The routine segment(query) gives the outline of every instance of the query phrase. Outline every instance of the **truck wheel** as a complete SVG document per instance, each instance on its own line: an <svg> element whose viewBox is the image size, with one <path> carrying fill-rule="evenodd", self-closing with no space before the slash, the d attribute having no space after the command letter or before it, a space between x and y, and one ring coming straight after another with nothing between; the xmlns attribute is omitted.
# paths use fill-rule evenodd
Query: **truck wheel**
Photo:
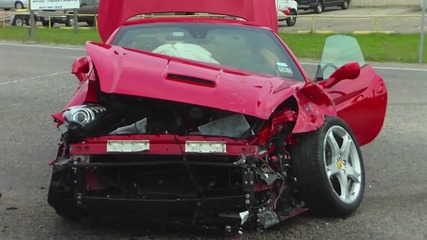
<svg viewBox="0 0 427 240"><path fill-rule="evenodd" d="M23 3L22 3L18 1L16 1L15 4L15 9L23 9L24 7Z"/></svg>
<svg viewBox="0 0 427 240"><path fill-rule="evenodd" d="M341 6L342 9L345 10L349 8L349 3L350 5L349 0L345 0Z"/></svg>
<svg viewBox="0 0 427 240"><path fill-rule="evenodd" d="M292 149L292 162L300 196L310 210L314 215L326 217L343 217L352 214L359 206L363 197L365 185L365 175L362 155L355 136L345 122L338 118L332 117L327 117L324 125L315 131L303 134L299 136L297 145Z"/></svg>
<svg viewBox="0 0 427 240"><path fill-rule="evenodd" d="M87 23L89 27L93 27L94 25L94 21L92 20L90 21L86 21L86 23Z"/></svg>
<svg viewBox="0 0 427 240"><path fill-rule="evenodd" d="M75 20L73 16L67 16L65 24L67 27L71 27L75 25L74 24Z"/></svg>
<svg viewBox="0 0 427 240"><path fill-rule="evenodd" d="M323 4L322 0L318 0L316 6L314 10L314 12L319 14L319 13L323 12L324 8L324 4Z"/></svg>
<svg viewBox="0 0 427 240"><path fill-rule="evenodd" d="M49 21L43 21L42 24L44 27L48 27L49 25ZM56 22L50 21L50 27L53 27L55 23Z"/></svg>
<svg viewBox="0 0 427 240"><path fill-rule="evenodd" d="M15 16L13 21L12 24L13 26L17 26L22 27L25 23L25 19L23 17L19 16Z"/></svg>
<svg viewBox="0 0 427 240"><path fill-rule="evenodd" d="M287 26L294 26L296 23L297 17L288 17L286 20ZM293 11L289 14L292 16L296 16L297 15L295 11Z"/></svg>

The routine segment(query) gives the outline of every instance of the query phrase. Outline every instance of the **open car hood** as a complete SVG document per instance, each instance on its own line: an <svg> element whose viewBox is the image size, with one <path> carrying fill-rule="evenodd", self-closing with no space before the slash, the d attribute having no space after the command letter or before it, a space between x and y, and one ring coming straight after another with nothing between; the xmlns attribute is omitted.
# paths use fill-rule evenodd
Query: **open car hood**
<svg viewBox="0 0 427 240"><path fill-rule="evenodd" d="M167 12L194 12L218 14L239 17L261 26L265 26L270 28L277 33L278 26L275 1L259 0L171 0L101 0L99 10L99 21L98 28L102 41L106 42L112 33L128 19L136 15L143 14Z"/></svg>
<svg viewBox="0 0 427 240"><path fill-rule="evenodd" d="M301 84L300 82L267 75L262 75L211 64L206 64L178 58L147 52L143 52L105 44L87 43L86 49L96 69L102 92L106 93L145 97L192 104L230 111L253 116L263 119L268 119L277 106L294 93L294 89L290 86Z"/></svg>

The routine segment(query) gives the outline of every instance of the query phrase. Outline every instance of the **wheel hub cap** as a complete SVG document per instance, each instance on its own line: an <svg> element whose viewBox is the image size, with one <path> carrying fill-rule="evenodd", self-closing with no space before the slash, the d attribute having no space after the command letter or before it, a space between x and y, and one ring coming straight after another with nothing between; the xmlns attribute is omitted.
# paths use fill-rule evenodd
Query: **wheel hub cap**
<svg viewBox="0 0 427 240"><path fill-rule="evenodd" d="M349 203L356 201L356 200L362 192L361 190L362 178L362 169L361 160L359 156L359 153L351 135L342 127L337 125L338 126L332 126L326 133L324 141L324 157L326 174L332 189L334 193L342 202Z"/></svg>
<svg viewBox="0 0 427 240"><path fill-rule="evenodd" d="M343 161L339 160L338 159L337 164L338 169L340 169L340 171L343 167L344 166Z"/></svg>

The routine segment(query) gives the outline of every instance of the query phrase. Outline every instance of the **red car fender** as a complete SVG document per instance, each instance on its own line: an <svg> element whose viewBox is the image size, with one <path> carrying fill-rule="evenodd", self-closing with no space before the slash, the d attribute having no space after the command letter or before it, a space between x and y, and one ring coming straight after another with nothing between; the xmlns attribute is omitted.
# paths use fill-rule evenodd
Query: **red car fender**
<svg viewBox="0 0 427 240"><path fill-rule="evenodd" d="M94 78L94 71L91 71L91 72L88 78L82 82L80 84L74 95L64 108L64 110L72 106L80 105L87 102L96 103L98 102L97 95L97 84L98 84ZM62 110L61 112L55 113L51 115L53 117L54 121L58 123L58 126L62 124L63 124L64 120L62 116L63 112Z"/></svg>
<svg viewBox="0 0 427 240"><path fill-rule="evenodd" d="M313 131L318 129L323 124L325 120L325 116L337 116L337 114L334 103L330 96L324 91L322 87L317 84L313 82L307 82L301 89L296 91L296 99L298 106L298 115L296 123L292 133L300 133Z"/></svg>
<svg viewBox="0 0 427 240"><path fill-rule="evenodd" d="M295 89L294 95L286 99L283 103L290 100L292 97L295 101L298 109L297 112L286 106L284 109L273 114L271 119L269 120L269 124L263 127L258 134L256 138L251 141L252 144L258 143L259 144L264 145L272 135L281 131L285 123L296 122L292 132L293 133L302 133L317 130L320 126L324 124L325 116L337 116L334 102L324 90L321 86L313 82L310 82L305 84L300 88Z"/></svg>

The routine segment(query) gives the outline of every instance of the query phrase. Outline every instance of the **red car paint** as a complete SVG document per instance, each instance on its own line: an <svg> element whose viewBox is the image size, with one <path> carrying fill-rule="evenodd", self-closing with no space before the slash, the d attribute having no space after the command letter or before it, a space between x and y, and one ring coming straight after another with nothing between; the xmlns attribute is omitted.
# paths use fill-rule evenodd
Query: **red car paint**
<svg viewBox="0 0 427 240"><path fill-rule="evenodd" d="M186 136L160 135L137 135L117 136L111 135L113 136L105 136L97 138L87 138L84 143L72 144L72 150L70 153L73 155L80 155L107 154L107 140L150 140L150 150L146 152L142 152L139 154L168 154L172 155L177 154L181 154L186 141L217 141L226 143L227 155L240 155L244 152L252 153L256 153L257 149L256 145L250 145L247 141L241 140L234 140L229 138L219 137Z"/></svg>
<svg viewBox="0 0 427 240"><path fill-rule="evenodd" d="M240 70L221 68L217 66L181 59L177 61L172 57L151 53L131 50L105 44L88 43L86 47L91 59L96 66L102 92L117 93L138 96L153 97L161 99L190 103L232 111L267 119L281 103L290 97L294 97L299 105L299 111L294 133L300 133L314 130L323 124L323 116L338 116L345 120L354 131L360 145L364 145L372 141L379 133L384 122L387 96L386 88L383 81L369 65L361 68L360 75L356 79L340 81L329 87L323 87L328 81L323 81L317 84L307 78L305 83L278 77L252 73ZM216 87L196 86L189 88L184 84L171 81L166 77L168 73L188 75L214 81ZM96 94L88 91L88 83L83 82L81 86L67 107L80 104L86 101L96 102ZM144 71L145 76L144 87L137 88L134 83L140 71ZM131 67L138 63L144 63L145 68ZM308 76L298 63L303 75ZM60 114L56 114L56 119L61 120Z"/></svg>
<svg viewBox="0 0 427 240"><path fill-rule="evenodd" d="M177 18L155 19L144 19L125 23L124 21L135 14L155 12L182 11L195 11L231 15L252 20L253 23L220 19L203 19L204 22L225 23L250 26L254 24L271 27L275 24L261 24L269 21L254 21L268 13L261 11L256 11L251 7L246 7L247 11L241 11L243 2L249 4L244 6L258 6L261 2L243 1L238 3L239 8L232 4L213 4L220 7L214 7L210 4L195 4L190 0L186 1L184 5L169 5L167 1L158 1L154 4L148 4L129 7L129 3L140 4L131 0L123 2L104 0L100 8L100 20L113 11L121 10L114 20L100 21L100 33L107 44L87 43L87 49L88 53L96 64L103 91L128 94L138 96L151 96L161 98L160 90L154 93L133 87L132 82L138 70L131 67L133 63L150 59L155 60L150 71L153 77L163 79L162 83L154 88L165 90L174 86L173 81L165 81L165 68L171 69L184 74L196 71L197 76L209 77L217 82L216 73L221 72L221 78L231 79L239 85L239 89L228 81L217 86L221 91L215 90L215 95L219 99L226 97L227 101L209 101L209 98L203 98L207 93L213 95L212 89L196 87L185 94L177 90L174 96L164 96L164 99L192 102L192 99L185 99L185 95L190 93L197 95L197 99L207 106L230 110L267 119L277 106L289 97L294 96L303 111L299 111L295 133L310 131L315 129L322 124L324 115L337 115L346 121L354 131L360 145L368 144L377 136L384 122L387 99L387 92L384 82L370 66L363 67L359 77L353 80L345 80L328 87L326 81L315 84L308 76L287 45L278 37L296 63L306 80L306 84L270 76L263 76L242 71L229 71L205 64L188 61L180 59L179 62L174 62L173 57L165 57L150 53L143 54L108 45L111 41L107 40L120 25L141 24L175 21L175 22L190 21L200 22L200 19ZM87 100L97 102L94 98L95 94L88 92L88 83L83 83L67 107L83 103ZM266 8L275 11L274 4L266 4L271 6ZM240 96L231 100L226 96ZM61 121L60 114L56 114L56 119ZM240 82L244 77L245 83L242 87ZM113 65L104 63L114 61ZM249 104L241 105L248 100ZM317 104L316 99L321 99ZM86 63L80 59L81 63ZM250 94L245 93L249 90Z"/></svg>
<svg viewBox="0 0 427 240"><path fill-rule="evenodd" d="M325 88L327 93L331 96L335 104L338 117L343 118L351 128L356 136L356 137L360 146L370 143L379 133L383 125L385 117L387 101L387 92L385 84L382 78L377 75L371 66L367 65L362 67L359 77L353 80L344 80L329 88Z"/></svg>
<svg viewBox="0 0 427 240"><path fill-rule="evenodd" d="M102 91L106 93L114 93L135 96L142 96L186 103L195 103L199 105L241 113L267 120L276 107L285 99L292 95L294 91L290 86L302 84L297 81L283 78L240 71L222 66L205 64L188 60L180 59L158 54L127 50L116 46L106 49L90 43L85 47L96 67ZM210 81L214 85L202 86L173 80L168 77L170 75L189 76ZM144 73L142 78L140 72Z"/></svg>
<svg viewBox="0 0 427 240"><path fill-rule="evenodd" d="M136 15L143 14L169 12L169 13L178 12L193 12L219 14L237 17L241 18L258 25L267 27L277 32L278 28L276 6L274 1L258 0L206 0L202 1L198 0L174 1L166 0L123 0L119 1L115 0L104 0L100 2L99 11L99 22L98 26L101 39L105 42L115 30L130 18Z"/></svg>
<svg viewBox="0 0 427 240"><path fill-rule="evenodd" d="M90 57L77 59L71 71L80 81L79 88L65 108L89 102L96 103L98 91L124 95L159 99L192 104L239 113L256 117L267 121L256 135L244 140L237 140L225 137L199 136L181 136L169 134L146 134L114 135L86 138L79 142L70 144L69 155L78 161L80 156L94 156L126 153L108 152L107 145L109 140L148 140L151 147L147 151L130 153L137 156L157 155L196 155L200 153L185 153L183 147L187 141L217 141L226 143L226 153L216 153L211 155L225 155L237 158L247 154L265 158L273 164L279 160L275 155L268 157L280 144L267 144L268 140L293 122L292 133L282 139L288 144L295 144L298 134L316 130L324 123L326 116L339 116L352 128L360 146L369 143L378 135L384 121L387 101L387 91L383 80L369 65L361 66L352 62L340 68L328 79L318 82L310 80L303 68L286 44L281 40L282 46L289 54L301 72L305 81L299 81L227 67L177 58L144 51L122 48L111 44L120 25L131 25L176 22L198 22L240 25L256 28L270 28L276 30L264 11L255 11L255 6L270 6L275 2L262 0L232 1L187 0L183 2L158 0L154 1L114 1L102 0L100 12L100 33L104 43L86 43L86 50ZM149 19L137 20L124 23L129 17L136 14L163 11L184 11L207 12L238 16L252 21L252 23L220 19L183 18ZM85 173L88 190L102 189L102 184L96 174L90 170ZM252 187L254 192L269 190L279 195L278 187L273 184L257 184ZM308 210L307 208L298 208L286 215L280 216L280 221ZM63 123L62 112L52 115L59 126ZM187 76L204 80L196 83L174 76ZM285 151L282 158L290 160L290 153ZM295 104L289 105L282 105L288 101ZM86 168L85 162L78 162ZM274 6L274 14L269 15L276 17ZM90 166L96 166L96 162Z"/></svg>

